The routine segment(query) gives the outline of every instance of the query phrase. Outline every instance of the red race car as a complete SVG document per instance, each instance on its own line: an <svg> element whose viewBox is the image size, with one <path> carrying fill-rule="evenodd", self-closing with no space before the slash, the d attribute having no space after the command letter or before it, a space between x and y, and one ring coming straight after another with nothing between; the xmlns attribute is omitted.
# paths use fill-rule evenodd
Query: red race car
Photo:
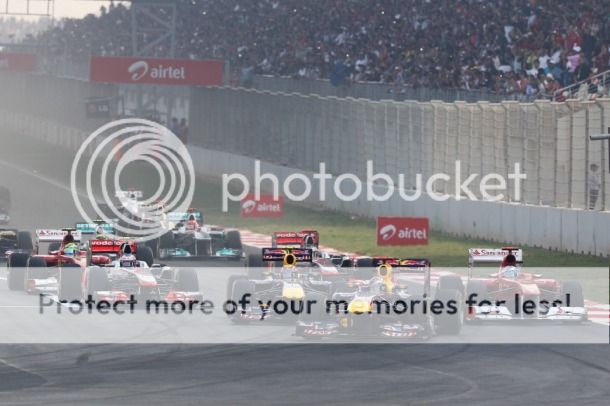
<svg viewBox="0 0 610 406"><path fill-rule="evenodd" d="M538 274L523 272L523 252L520 248L512 247L504 247L497 249L473 248L469 250L469 264L468 281L466 291L466 303L468 307L467 319L471 321L478 320L552 320L581 322L587 320L587 311L584 305L584 298L582 288L579 282L562 282L554 279L544 278ZM475 266L481 264L500 264L499 270L485 278L473 278L472 274Z"/></svg>
<svg viewBox="0 0 610 406"><path fill-rule="evenodd" d="M152 253L149 247L142 247L138 250L136 243L119 240L97 240L83 241L83 235L80 230L66 228L61 230L55 229L36 229L36 237L32 254L19 252L11 253L7 261L7 281L10 290L24 290L29 293L57 294L60 298L67 295L74 300L73 289L69 288L66 281L75 279L73 275L78 275L79 281L83 269L91 265L103 266L111 263L114 257L108 253L107 249L100 251L99 247L112 246L116 255L122 245L128 244L136 256L151 265L153 260Z"/></svg>

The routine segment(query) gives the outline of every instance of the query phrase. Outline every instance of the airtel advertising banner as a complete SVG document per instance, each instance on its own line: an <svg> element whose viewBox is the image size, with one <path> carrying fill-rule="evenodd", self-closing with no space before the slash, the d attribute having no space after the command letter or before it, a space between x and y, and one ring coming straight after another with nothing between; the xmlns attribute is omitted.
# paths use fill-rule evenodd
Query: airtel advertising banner
<svg viewBox="0 0 610 406"><path fill-rule="evenodd" d="M377 217L377 245L381 246L386 245L396 246L399 245L428 245L429 223L428 218L396 217Z"/></svg>
<svg viewBox="0 0 610 406"><path fill-rule="evenodd" d="M36 56L33 54L23 53L1 52L0 55L0 70L14 71L21 72L33 72L36 68Z"/></svg>
<svg viewBox="0 0 610 406"><path fill-rule="evenodd" d="M260 199L255 199L255 194L248 194L245 198L241 200L241 217L254 217L277 218L283 216L284 204L284 200L281 195L276 201L272 195L266 194L260 194Z"/></svg>
<svg viewBox="0 0 610 406"><path fill-rule="evenodd" d="M95 82L112 83L174 85L217 86L222 85L223 61L203 60L173 59L93 56L90 62L90 80Z"/></svg>

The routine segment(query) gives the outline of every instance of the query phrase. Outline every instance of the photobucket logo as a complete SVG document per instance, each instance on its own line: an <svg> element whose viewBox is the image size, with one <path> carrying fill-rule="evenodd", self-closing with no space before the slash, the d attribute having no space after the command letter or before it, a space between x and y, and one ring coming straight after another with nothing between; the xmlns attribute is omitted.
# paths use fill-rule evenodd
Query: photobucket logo
<svg viewBox="0 0 610 406"><path fill-rule="evenodd" d="M85 222L92 223L99 218L113 225L119 235L129 236L137 240L144 241L156 238L167 232L166 212L186 212L190 206L194 194L195 174L192 160L184 144L167 128L157 123L143 119L123 119L108 123L91 134L82 144L77 152L71 168L71 191L76 207ZM128 165L137 162L148 163L153 169L147 172L145 179L138 178L138 182L146 182L150 179L155 179L153 171L156 171L158 183L149 186L156 187L156 191L148 198L135 192L124 192L120 180ZM79 185L84 184L86 199L86 207L91 206L92 210L85 210L79 194ZM138 187L143 185L129 185L133 187ZM114 190L109 194L109 188Z"/></svg>
<svg viewBox="0 0 610 406"><path fill-rule="evenodd" d="M446 173L437 173L430 176L424 183L422 174L416 174L414 181L407 184L404 173L398 174L397 184L390 175L383 173L374 173L373 160L366 161L366 180L361 180L356 174L346 173L334 176L326 172L326 163L320 162L318 172L309 175L299 172L291 173L282 182L274 173L261 173L261 162L256 160L254 164L253 189L248 177L242 173L222 174L222 210L227 213L229 201L240 201L253 192L257 201L265 190L271 189L275 200L281 194L291 201L300 202L310 199L314 188L313 182L317 181L318 200L322 202L326 201L327 190L331 190L335 197L341 201L348 202L358 199L365 193L366 201L389 201L397 192L401 199L407 202L417 201L424 192L434 201L446 201L452 197L458 200L466 198L470 200L499 201L504 200L509 182L513 182L511 201L521 201L521 182L527 178L526 174L521 172L520 164L515 162L512 173L507 174L508 180L503 176L495 173L487 174L479 178L480 174L470 174L464 179L462 172L461 161L456 161L453 176ZM453 195L438 191L453 190Z"/></svg>

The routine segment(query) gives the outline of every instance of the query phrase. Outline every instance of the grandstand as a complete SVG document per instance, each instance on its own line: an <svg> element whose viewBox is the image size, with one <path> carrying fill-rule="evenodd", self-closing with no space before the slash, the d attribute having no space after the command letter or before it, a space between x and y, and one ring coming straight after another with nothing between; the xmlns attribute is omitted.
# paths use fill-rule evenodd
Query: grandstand
<svg viewBox="0 0 610 406"><path fill-rule="evenodd" d="M454 99L463 99L468 91L483 99L495 101L502 99L532 100L542 98L564 99L576 95L589 99L607 95L610 78L605 72L610 69L610 20L606 11L610 9L609 0L578 2L567 0L430 1L412 0L335 0L283 0L207 0L197 1L177 0L176 5L177 20L175 56L194 59L213 58L227 60L232 68L233 83L250 85L250 74L300 79L300 83L284 81L280 90L275 82L261 79L253 83L262 88L273 86L274 90L295 91L313 87L301 83L327 79L334 85L348 85L356 83L375 83L385 85L380 93L404 99L447 98L433 90L451 90ZM46 69L60 63L86 64L90 55L128 56L133 54L129 8L119 3L103 9L99 16L90 15L81 20L64 20L30 40L44 50ZM148 56L168 56L168 44L158 44ZM344 95L381 97L377 91L343 91Z"/></svg>

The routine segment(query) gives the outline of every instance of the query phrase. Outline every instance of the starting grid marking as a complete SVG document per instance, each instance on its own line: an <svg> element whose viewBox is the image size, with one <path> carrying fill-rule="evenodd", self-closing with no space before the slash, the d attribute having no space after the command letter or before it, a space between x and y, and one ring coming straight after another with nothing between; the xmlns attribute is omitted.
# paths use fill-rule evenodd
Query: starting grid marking
<svg viewBox="0 0 610 406"><path fill-rule="evenodd" d="M587 300L585 300L585 307L587 308L589 320L594 323L610 326L610 305L601 304ZM270 247L271 245L271 237L266 235L255 233L248 230L240 230L242 241L243 244L259 248ZM333 251L338 251L335 248L327 247L321 245L319 249ZM440 275L431 274L431 281L436 282ZM467 277L461 277L466 283ZM354 255L351 253L345 253L348 255Z"/></svg>

